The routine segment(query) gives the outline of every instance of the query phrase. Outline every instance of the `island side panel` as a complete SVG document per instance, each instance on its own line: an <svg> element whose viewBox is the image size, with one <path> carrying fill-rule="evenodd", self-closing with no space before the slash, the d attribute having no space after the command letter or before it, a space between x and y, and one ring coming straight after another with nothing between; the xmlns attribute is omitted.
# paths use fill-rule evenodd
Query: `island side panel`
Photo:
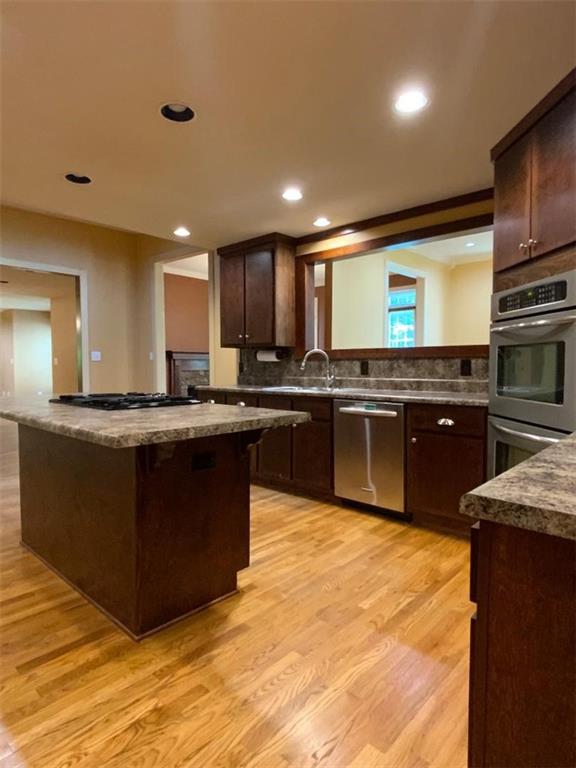
<svg viewBox="0 0 576 768"><path fill-rule="evenodd" d="M250 523L249 458L247 443L257 440L260 434L242 433L170 443L142 446L137 449L139 569L138 582L139 621L137 634L145 634L237 590L237 571L249 566L249 527Z"/></svg>
<svg viewBox="0 0 576 768"><path fill-rule="evenodd" d="M472 651L471 720L469 766L474 768L574 768L576 759L576 541L482 520L479 529L476 590L477 616Z"/></svg>
<svg viewBox="0 0 576 768"><path fill-rule="evenodd" d="M113 449L26 426L19 425L19 438L22 543L92 601L132 632L136 627L136 544L135 535L136 495L135 448Z"/></svg>

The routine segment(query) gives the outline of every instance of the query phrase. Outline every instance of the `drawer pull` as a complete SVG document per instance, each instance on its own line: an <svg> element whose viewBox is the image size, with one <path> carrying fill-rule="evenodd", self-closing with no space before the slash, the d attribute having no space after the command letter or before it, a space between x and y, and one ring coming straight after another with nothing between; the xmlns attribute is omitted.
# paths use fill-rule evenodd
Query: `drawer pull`
<svg viewBox="0 0 576 768"><path fill-rule="evenodd" d="M416 437L412 437L411 439L411 443L414 444L417 442L417 438Z"/></svg>
<svg viewBox="0 0 576 768"><path fill-rule="evenodd" d="M449 418L441 418L437 420L437 425L440 426L453 427L455 424L454 420L453 420Z"/></svg>
<svg viewBox="0 0 576 768"><path fill-rule="evenodd" d="M243 401L240 401L236 404L239 406L245 407L246 405L247 404Z"/></svg>
<svg viewBox="0 0 576 768"><path fill-rule="evenodd" d="M209 404L215 404L215 400L213 399L208 399L207 402Z"/></svg>

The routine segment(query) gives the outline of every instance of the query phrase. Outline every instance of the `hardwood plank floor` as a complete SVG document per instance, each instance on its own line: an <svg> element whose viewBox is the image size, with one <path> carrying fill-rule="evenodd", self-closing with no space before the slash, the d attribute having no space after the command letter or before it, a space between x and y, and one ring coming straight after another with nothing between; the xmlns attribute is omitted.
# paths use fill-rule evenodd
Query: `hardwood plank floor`
<svg viewBox="0 0 576 768"><path fill-rule="evenodd" d="M0 617L1 621L0 768L240 768L464 768L466 761L468 634L472 607L468 601L468 543L376 516L254 487L253 492L252 566L240 574L240 593L137 645L19 545L17 458L12 437L2 430L0 501Z"/></svg>

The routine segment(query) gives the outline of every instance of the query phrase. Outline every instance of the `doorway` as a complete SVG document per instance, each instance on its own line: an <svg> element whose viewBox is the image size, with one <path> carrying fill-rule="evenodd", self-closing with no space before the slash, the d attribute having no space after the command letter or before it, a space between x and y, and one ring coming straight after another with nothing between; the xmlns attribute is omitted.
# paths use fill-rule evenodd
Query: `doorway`
<svg viewBox="0 0 576 768"><path fill-rule="evenodd" d="M82 391L83 384L80 297L80 276L38 269L2 265L0 269L0 326L1 340L0 367L0 394L5 397L14 396L37 396L55 393L59 394Z"/></svg>
<svg viewBox="0 0 576 768"><path fill-rule="evenodd" d="M169 394L185 396L194 393L194 387L198 385L206 385L210 383L209 286L209 254L203 253L163 264L164 323L165 327L164 348L166 364L166 390Z"/></svg>

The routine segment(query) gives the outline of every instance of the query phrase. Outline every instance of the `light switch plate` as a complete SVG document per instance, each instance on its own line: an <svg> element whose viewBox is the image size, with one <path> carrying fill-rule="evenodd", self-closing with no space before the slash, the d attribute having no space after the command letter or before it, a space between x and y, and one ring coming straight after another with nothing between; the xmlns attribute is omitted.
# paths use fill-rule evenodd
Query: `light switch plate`
<svg viewBox="0 0 576 768"><path fill-rule="evenodd" d="M92 350L90 354L90 358L92 362L100 362L102 358L102 354L101 351L96 350Z"/></svg>

